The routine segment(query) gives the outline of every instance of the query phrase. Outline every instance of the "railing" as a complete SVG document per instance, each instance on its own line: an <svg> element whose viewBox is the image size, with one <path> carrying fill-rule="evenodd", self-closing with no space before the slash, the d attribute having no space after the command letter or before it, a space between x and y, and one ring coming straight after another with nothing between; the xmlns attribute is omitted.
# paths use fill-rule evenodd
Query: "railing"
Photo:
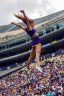
<svg viewBox="0 0 64 96"><path fill-rule="evenodd" d="M47 27L52 24L54 23L58 23L57 22L64 19L64 14L62 15L61 15L48 21L46 21L40 24L37 28L38 29Z"/></svg>

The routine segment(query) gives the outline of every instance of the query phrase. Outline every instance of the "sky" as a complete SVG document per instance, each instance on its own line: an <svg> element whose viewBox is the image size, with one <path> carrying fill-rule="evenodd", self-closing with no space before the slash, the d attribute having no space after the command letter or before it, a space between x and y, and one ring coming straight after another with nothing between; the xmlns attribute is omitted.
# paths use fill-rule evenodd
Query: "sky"
<svg viewBox="0 0 64 96"><path fill-rule="evenodd" d="M18 22L22 22L19 20L15 17L14 18L14 13L16 13L16 14L21 10L23 9L23 11L24 9L28 17L32 18L33 19L39 18L53 13L61 10L64 10L64 0L0 0L0 27L2 25L6 25L11 23L13 21Z"/></svg>

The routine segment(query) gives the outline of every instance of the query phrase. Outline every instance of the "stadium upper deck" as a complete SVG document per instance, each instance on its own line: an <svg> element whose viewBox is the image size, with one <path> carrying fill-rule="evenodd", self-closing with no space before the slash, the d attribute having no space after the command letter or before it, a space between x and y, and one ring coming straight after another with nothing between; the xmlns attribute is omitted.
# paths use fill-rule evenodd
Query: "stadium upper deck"
<svg viewBox="0 0 64 96"><path fill-rule="evenodd" d="M35 21L35 26L36 24L38 28L39 24L46 22L46 24L48 20L49 21L54 18L61 16L63 16L64 14L64 10L59 12L43 17L38 19L33 20ZM6 32L6 36L7 35L9 36L9 34L7 32L19 30L17 29L21 29L19 28L18 27L14 25L14 26L10 24L8 25L0 26L0 32L1 36L0 34L0 37L3 37L5 37L5 35L4 36L3 35L4 34L1 34L1 33L5 32L4 33L5 34ZM18 33L14 32L11 32L10 36L12 34L13 36L18 34L19 33L21 33L17 31ZM21 24L23 24L22 22Z"/></svg>
<svg viewBox="0 0 64 96"><path fill-rule="evenodd" d="M57 12L47 16L40 18L35 20L35 24L41 23L52 19L60 15L61 13L61 15L64 14L64 10ZM17 28L19 27L13 26L10 24L8 25L0 26L0 30L1 34L3 32L9 32L15 30L19 29Z"/></svg>
<svg viewBox="0 0 64 96"><path fill-rule="evenodd" d="M18 31L18 27L14 26L16 25L12 26L10 23L10 25L1 26L0 28L1 30L3 26L3 30L5 30L5 27L7 28L7 31L4 32L4 31L1 31L0 36L0 50L6 49L11 47L16 46L20 44L25 43L29 41L30 41L30 37L24 32L20 29ZM42 18L36 19L35 22L35 26L37 30L38 33L39 31L39 35L42 36L49 33L56 31L59 29L63 29L64 27L64 11L60 11L60 12L55 13L48 16L46 16ZM7 27L5 26L7 26L9 27Z"/></svg>

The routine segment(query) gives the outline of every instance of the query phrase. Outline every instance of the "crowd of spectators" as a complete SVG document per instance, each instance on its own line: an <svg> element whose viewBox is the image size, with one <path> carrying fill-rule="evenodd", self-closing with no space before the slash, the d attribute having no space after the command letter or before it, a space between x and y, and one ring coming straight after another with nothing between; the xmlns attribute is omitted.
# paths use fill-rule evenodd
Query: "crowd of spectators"
<svg viewBox="0 0 64 96"><path fill-rule="evenodd" d="M44 59L41 64L41 65L43 72L44 73L40 73L36 68L35 70L35 65L33 62L30 66L30 71L27 71L26 67L23 68L18 70L17 71L10 74L0 79L0 96L64 96L64 54L60 54L56 55L52 54L52 57L44 58Z"/></svg>

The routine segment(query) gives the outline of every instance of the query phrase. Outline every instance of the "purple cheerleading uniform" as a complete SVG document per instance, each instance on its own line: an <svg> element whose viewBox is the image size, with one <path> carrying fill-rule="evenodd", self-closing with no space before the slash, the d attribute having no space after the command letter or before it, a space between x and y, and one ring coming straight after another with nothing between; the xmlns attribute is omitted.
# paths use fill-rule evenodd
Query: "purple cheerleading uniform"
<svg viewBox="0 0 64 96"><path fill-rule="evenodd" d="M41 44L41 41L38 35L37 37L33 38L32 39L32 47L38 44ZM26 27L26 31L29 36L32 37L36 31L34 28L31 30L29 31Z"/></svg>

